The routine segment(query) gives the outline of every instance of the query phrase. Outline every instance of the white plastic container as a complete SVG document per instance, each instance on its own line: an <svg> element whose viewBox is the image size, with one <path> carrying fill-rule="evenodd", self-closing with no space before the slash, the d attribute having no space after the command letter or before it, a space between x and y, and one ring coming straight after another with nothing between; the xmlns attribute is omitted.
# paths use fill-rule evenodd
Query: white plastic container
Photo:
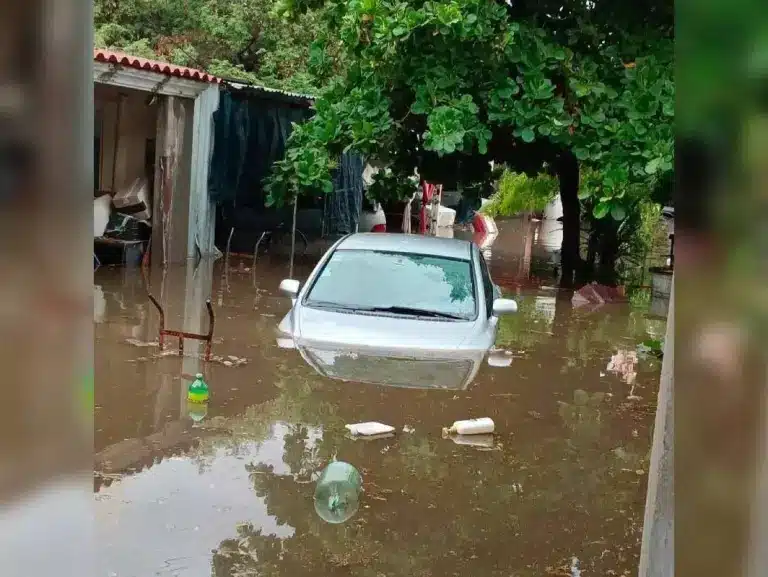
<svg viewBox="0 0 768 577"><path fill-rule="evenodd" d="M364 436L385 435L389 433L393 433L396 429L394 427L377 422L363 422L365 423L348 424L344 426L353 436Z"/></svg>
<svg viewBox="0 0 768 577"><path fill-rule="evenodd" d="M454 224L456 215L456 211L450 208L440 205L438 209L438 228L452 227ZM432 204L426 206L426 214L430 219L432 216Z"/></svg>
<svg viewBox="0 0 768 577"><path fill-rule="evenodd" d="M468 435L489 434L494 432L495 425L492 419L486 417L484 418L456 421L451 427L447 429L448 434L455 435Z"/></svg>

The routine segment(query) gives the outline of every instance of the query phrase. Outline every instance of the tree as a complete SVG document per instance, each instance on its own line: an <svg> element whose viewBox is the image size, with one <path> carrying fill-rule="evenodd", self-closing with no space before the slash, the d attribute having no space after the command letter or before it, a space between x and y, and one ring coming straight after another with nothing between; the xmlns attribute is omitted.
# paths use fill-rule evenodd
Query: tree
<svg viewBox="0 0 768 577"><path fill-rule="evenodd" d="M350 0L324 3L323 14L329 30L339 37L346 68L316 102L316 117L293 132L285 158L277 163L267 185L272 203L280 203L302 192L330 190L331 172L339 153L350 148L387 167L404 180L417 168L422 178L448 185L459 182L465 185L481 181L490 173L490 160L506 164L515 171L535 174L545 170L558 174L564 209L563 272L567 283L579 265L580 201L591 200L593 217L614 220L608 232L615 233L638 195L648 195L660 178L672 170L674 94L672 75L673 40L671 7L663 3L626 3L604 0L584 2L554 1L504 3L487 0L408 1L386 0ZM316 7L313 0L286 0L280 10L298 19ZM600 177L593 188L579 190L579 167L587 167ZM614 247L606 245L601 261L609 262Z"/></svg>
<svg viewBox="0 0 768 577"><path fill-rule="evenodd" d="M339 44L326 36L319 12L309 13L293 21L287 21L273 13L274 2L270 0L186 0L182 2L160 2L149 0L96 0L94 8L95 42L97 47L119 49L137 56L162 59L180 65L195 67L223 77L264 84L273 87L312 93L320 88L336 71L338 63L335 59Z"/></svg>

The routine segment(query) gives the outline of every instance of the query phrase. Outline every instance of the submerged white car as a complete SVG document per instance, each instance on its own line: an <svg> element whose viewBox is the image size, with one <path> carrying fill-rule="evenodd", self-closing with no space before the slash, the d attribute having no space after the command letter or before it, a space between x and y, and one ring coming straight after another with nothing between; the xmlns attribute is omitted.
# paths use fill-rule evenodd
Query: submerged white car
<svg viewBox="0 0 768 577"><path fill-rule="evenodd" d="M442 353L453 357L456 353L487 352L494 344L499 316L515 312L518 306L514 300L499 298L500 292L491 279L487 265L477 246L469 241L416 235L384 233L359 233L344 237L328 250L302 287L298 280L286 279L280 285L281 292L293 300L293 306L277 327L281 339L292 341L296 348L324 349L371 348L392 353Z"/></svg>

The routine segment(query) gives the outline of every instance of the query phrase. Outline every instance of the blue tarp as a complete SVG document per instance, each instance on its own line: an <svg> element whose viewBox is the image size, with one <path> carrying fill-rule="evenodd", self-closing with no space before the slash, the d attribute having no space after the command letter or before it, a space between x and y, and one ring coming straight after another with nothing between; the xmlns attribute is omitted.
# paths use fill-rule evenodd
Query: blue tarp
<svg viewBox="0 0 768 577"><path fill-rule="evenodd" d="M214 144L209 183L211 199L217 204L216 245L223 250L231 228L235 229L230 250L237 252L250 252L263 231L272 229L278 222L285 222L290 207L279 212L265 208L264 180L269 174L273 163L283 157L286 141L292 130L292 124L307 121L313 114L309 101L296 98L283 98L280 94L246 88L222 90L218 111L214 115ZM299 202L299 228L309 235L324 228L325 235L344 234L355 231L361 210L363 190L362 174L364 165L362 158L352 154L344 154L334 177L335 189L326 199L301 198ZM323 227L310 222L312 214L321 214L325 223Z"/></svg>

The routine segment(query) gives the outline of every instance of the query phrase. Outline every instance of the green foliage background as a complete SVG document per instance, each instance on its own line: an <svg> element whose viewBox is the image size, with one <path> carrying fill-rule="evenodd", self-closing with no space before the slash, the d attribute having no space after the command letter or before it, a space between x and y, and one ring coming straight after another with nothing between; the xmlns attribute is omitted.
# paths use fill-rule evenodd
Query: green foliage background
<svg viewBox="0 0 768 577"><path fill-rule="evenodd" d="M309 93L316 93L337 70L338 43L328 36L317 13L309 13L290 21L275 14L273 0L195 0L173 1L141 0L94 0L95 47L119 50L135 55L202 69L219 76L287 90Z"/></svg>
<svg viewBox="0 0 768 577"><path fill-rule="evenodd" d="M482 212L494 217L513 216L525 212L533 212L542 211L557 195L559 186L556 178L548 175L539 175L535 177L530 177L526 175L505 170L498 182L495 193L490 197L490 202L482 208Z"/></svg>

